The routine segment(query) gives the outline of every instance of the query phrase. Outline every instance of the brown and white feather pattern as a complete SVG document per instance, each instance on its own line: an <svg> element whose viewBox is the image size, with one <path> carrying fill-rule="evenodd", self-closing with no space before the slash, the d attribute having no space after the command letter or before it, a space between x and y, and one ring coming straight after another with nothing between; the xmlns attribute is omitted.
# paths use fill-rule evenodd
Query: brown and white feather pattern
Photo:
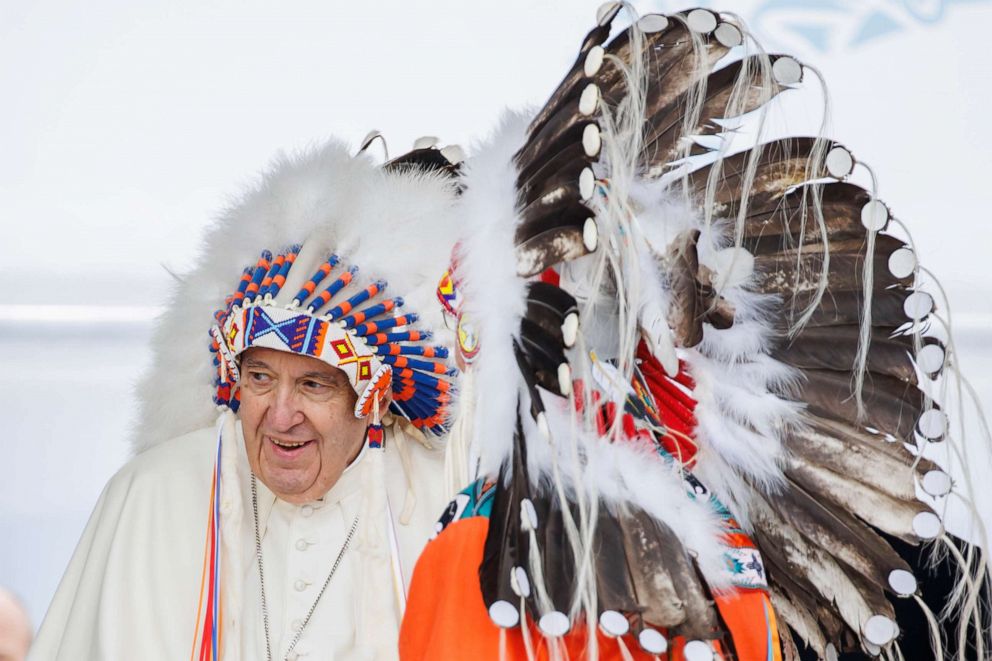
<svg viewBox="0 0 992 661"><path fill-rule="evenodd" d="M573 373L590 387L597 380L607 400L621 400L631 364L629 337L644 336L669 372L683 359L695 381L698 454L693 470L753 534L767 561L773 599L785 624L823 657L833 649L878 651L898 634L888 596L911 596L917 589L911 569L877 531L917 544L940 533L939 518L916 498L916 482L938 468L909 451L922 436L942 437L942 415L921 392L915 353L921 345L940 344L908 334L908 321L924 319L930 310L914 311L914 271L897 265L908 246L887 230L888 211L870 192L846 181L856 162L848 148L825 138L787 138L732 154L709 150L694 140L702 135L725 139L724 130L801 82L803 68L791 57L733 50L751 38L735 19L700 10L647 19L607 41L616 8L584 38L576 63L527 129L518 121L479 156L475 190L467 185L464 201L512 229L471 229L475 259L488 264L495 248L513 253L517 271L487 280L476 292L519 297L520 282L554 266L583 312L578 344L567 352ZM573 417L569 402L526 388L505 370L503 401L489 411L534 411L521 420L530 484L556 484L567 499L614 505L617 518L599 522L605 531L624 536L626 564L662 563L658 574L632 571L628 583L603 570L604 589L618 605L648 589L658 593L639 598L660 622L687 617L658 596L678 592L678 560L660 558L655 541L671 530L681 547L699 552L710 524L688 527L684 517L706 515L677 501L678 477L618 444L606 443ZM508 464L513 435L500 432L477 438L489 474ZM497 327L499 343L516 335L498 320L485 317L482 335ZM695 635L712 628L701 609L697 621L678 624ZM508 213L504 193L514 178L516 213ZM868 341L877 349L867 354L863 387L857 367ZM641 112L642 134L630 135L630 112ZM509 421L482 416L478 423L503 430ZM614 361L612 367L590 360L593 354Z"/></svg>

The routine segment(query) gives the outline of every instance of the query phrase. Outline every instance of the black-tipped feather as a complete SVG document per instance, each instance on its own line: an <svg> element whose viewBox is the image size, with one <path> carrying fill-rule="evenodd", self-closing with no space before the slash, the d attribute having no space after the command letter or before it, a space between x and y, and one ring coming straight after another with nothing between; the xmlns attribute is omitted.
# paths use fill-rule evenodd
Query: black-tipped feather
<svg viewBox="0 0 992 661"><path fill-rule="evenodd" d="M567 362L560 342L552 335L544 331L539 325L527 318L522 318L521 323L521 346L527 357L527 363L533 374L537 384L549 391L564 396L562 385L559 381L559 368Z"/></svg>
<svg viewBox="0 0 992 661"><path fill-rule="evenodd" d="M515 236L515 242L520 246L532 238L548 231L561 227L583 228L585 221L595 215L588 207L576 200L563 199L554 204L529 207L533 214L523 214Z"/></svg>
<svg viewBox="0 0 992 661"><path fill-rule="evenodd" d="M600 612L608 610L630 613L639 610L639 606L629 570L627 566L623 531L617 517L610 512L605 503L600 503L593 552L594 572L596 577L598 606Z"/></svg>
<svg viewBox="0 0 992 661"><path fill-rule="evenodd" d="M551 284L539 281L535 281L528 284L526 313L525 317L537 325L563 347L566 345L562 327L568 317L578 314L578 305L576 299L559 287Z"/></svg>
<svg viewBox="0 0 992 661"><path fill-rule="evenodd" d="M590 166L595 159L588 157L581 142L565 144L560 152L542 154L540 159L532 163L518 165L517 186L520 208L525 208L544 198L565 186L571 186L578 182L582 171Z"/></svg>
<svg viewBox="0 0 992 661"><path fill-rule="evenodd" d="M697 244L700 234L697 229L683 233L671 243L669 249L669 286L672 298L670 309L670 324L681 346L688 347L695 347L703 338L702 318L705 311L699 296L697 275L699 271Z"/></svg>
<svg viewBox="0 0 992 661"><path fill-rule="evenodd" d="M803 245L822 242L821 229L818 225L814 207L818 188L823 220L829 241L862 238L867 235L861 220L862 209L871 199L869 192L855 185L844 182L832 182L824 184L807 184L791 190L783 195L768 195L749 199L743 238L744 247L755 253L773 253L798 244L801 238ZM735 199L727 203L722 212L728 217L735 219L740 201Z"/></svg>
<svg viewBox="0 0 992 661"><path fill-rule="evenodd" d="M671 530L641 510L635 509L619 517L623 535L626 564L631 574L631 580L637 599L638 607L644 620L653 626L668 628L682 623L687 615L684 601L677 591L665 559L665 549L682 547L680 543Z"/></svg>
<svg viewBox="0 0 992 661"><path fill-rule="evenodd" d="M808 428L793 430L787 437L787 447L792 454L811 464L819 466L871 486L895 498L906 500L915 500L914 477L920 477L935 466L929 461L921 459L919 465L913 466L913 456L902 448L897 448L904 456L898 457L885 446L892 445L880 437L871 445L851 441L854 434L823 433L827 429L836 430L823 426L812 426Z"/></svg>
<svg viewBox="0 0 992 661"><path fill-rule="evenodd" d="M745 60L738 60L710 74L706 81L705 93L697 123L686 131L685 114L692 92L687 90L668 102L666 106L649 106L649 114L658 116L656 120L650 122L651 129L645 134L644 151L650 162L663 163L678 158L681 139L686 135L707 135L717 133L723 129L715 120L730 119L731 111L728 105L737 80L748 67L758 67L759 56L752 56ZM766 86L754 85L749 88L736 116L742 115L756 110L787 88L769 80ZM771 56L772 63L781 56Z"/></svg>
<svg viewBox="0 0 992 661"><path fill-rule="evenodd" d="M866 578L878 589L891 591L888 580L889 573L895 570L911 571L910 567L888 544L881 536L875 533L867 526L842 510L830 509L810 496L801 486L790 482L775 504L779 512L812 544L826 551L836 559Z"/></svg>
<svg viewBox="0 0 992 661"><path fill-rule="evenodd" d="M529 136L528 140L514 158L519 167L538 162L544 154L553 154L563 150L568 145L582 142L584 132L588 126L598 124L593 117L581 115L576 104L576 108L564 107L547 121L537 134Z"/></svg>
<svg viewBox="0 0 992 661"><path fill-rule="evenodd" d="M769 142L726 157L716 163L695 170L688 176L689 188L701 199L708 186L708 182L715 167L718 171L714 191L714 213L717 217L736 215L736 203L744 198L747 167L751 159L758 153L755 173L748 192L749 208L753 205L760 209L783 196L789 189L825 175L825 168L814 168L811 158L818 140L811 138L787 138Z"/></svg>
<svg viewBox="0 0 992 661"><path fill-rule="evenodd" d="M573 260L590 253L584 239L585 226L564 225L547 230L519 244L516 249L517 273L524 278L540 274L550 267L564 261Z"/></svg>
<svg viewBox="0 0 992 661"><path fill-rule="evenodd" d="M794 338L772 352L773 357L787 364L800 369L818 369L848 373L855 361L860 333L860 327L852 325L807 328ZM911 351L912 346L903 339L890 337L889 333L883 331L871 333L871 350L868 355L867 368L869 372L889 376L908 384L916 385L917 377Z"/></svg>
<svg viewBox="0 0 992 661"><path fill-rule="evenodd" d="M610 32L610 24L591 29L584 38L575 62L545 104L532 121L529 127L529 132L533 133L541 130L550 117L561 107L577 99L587 80L584 69L586 58L592 48L605 42Z"/></svg>
<svg viewBox="0 0 992 661"><path fill-rule="evenodd" d="M810 318L806 323L806 327L845 325L860 324L864 297L861 289L847 290L832 287L828 295L824 295ZM871 313L873 326L878 327L896 329L910 321L904 310L904 304L911 291L899 286L872 292ZM790 292L785 297L782 313L776 320L778 328L782 333L789 333L791 327L814 298L814 291Z"/></svg>
<svg viewBox="0 0 992 661"><path fill-rule="evenodd" d="M874 373L864 381L863 398L866 409L863 425L911 442L913 430L925 406L922 392L900 380ZM844 421L858 421L859 415L851 381L848 375L829 371L808 369L804 371L806 382L802 390L803 399L807 402L810 412L825 418Z"/></svg>
<svg viewBox="0 0 992 661"><path fill-rule="evenodd" d="M789 479L799 484L814 498L820 502L852 513L879 530L912 544L916 544L921 541L913 529L913 519L917 514L930 511L926 505L917 501L906 501L893 498L869 486L796 457L790 457L786 474Z"/></svg>
<svg viewBox="0 0 992 661"><path fill-rule="evenodd" d="M511 588L510 571L526 560L530 542L520 533L520 501L529 495L529 485L526 476L526 452L523 441L515 440L512 473L515 477L507 483L505 470L501 470L497 479L482 560L479 567L480 587L487 610L497 601L505 601L515 605L520 600ZM523 432L518 423L517 439Z"/></svg>

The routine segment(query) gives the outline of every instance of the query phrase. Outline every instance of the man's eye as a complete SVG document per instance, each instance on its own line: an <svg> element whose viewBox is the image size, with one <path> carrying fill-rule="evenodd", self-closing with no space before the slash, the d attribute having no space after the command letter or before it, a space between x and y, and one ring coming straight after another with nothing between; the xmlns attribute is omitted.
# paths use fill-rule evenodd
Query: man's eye
<svg viewBox="0 0 992 661"><path fill-rule="evenodd" d="M318 390L323 389L327 387L326 385L320 382L314 381L308 381L303 382L304 387L313 390Z"/></svg>
<svg viewBox="0 0 992 661"><path fill-rule="evenodd" d="M266 383L270 379L269 375L261 372L250 372L249 377L253 382L260 383Z"/></svg>

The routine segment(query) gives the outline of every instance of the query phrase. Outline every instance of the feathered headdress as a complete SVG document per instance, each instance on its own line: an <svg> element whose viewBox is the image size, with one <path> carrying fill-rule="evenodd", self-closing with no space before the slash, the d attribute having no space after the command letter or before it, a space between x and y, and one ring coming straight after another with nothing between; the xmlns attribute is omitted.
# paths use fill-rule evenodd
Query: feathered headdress
<svg viewBox="0 0 992 661"><path fill-rule="evenodd" d="M370 385L391 385L393 411L426 431L440 432L450 379L444 350L425 343L431 334L417 325L444 329L434 298L438 268L453 245L455 185L446 160L426 162L421 149L380 168L363 154L353 157L342 144L334 143L278 160L258 184L223 215L208 233L199 265L181 279L153 335L154 363L138 387L142 406L133 445L139 450L163 440L212 424L216 404L237 406L237 354L250 346L267 346L319 358L346 371L360 397L358 414L371 406Z"/></svg>
<svg viewBox="0 0 992 661"><path fill-rule="evenodd" d="M326 258L291 298L279 295L286 280L290 279L311 260L297 245L275 257L266 249L254 267L245 269L237 290L229 299L227 306L216 313L217 324L212 327L214 359L219 371L216 403L237 409L239 372L237 357L249 347L264 347L317 358L345 372L358 396L354 415L365 418L391 390L393 409L416 426L438 434L442 433L450 383L446 378L455 373L444 361L448 356L445 347L424 345L432 334L416 327L417 314L397 314L404 304L402 297L383 297L388 283L381 279L348 295L340 293L350 287L358 271L357 267L342 267L340 258L335 253Z"/></svg>
<svg viewBox="0 0 992 661"><path fill-rule="evenodd" d="M543 108L532 116L507 116L495 137L464 163L461 211L464 222L447 288L456 287L459 337L473 403L454 424L483 475L498 478L480 580L493 623L508 629L530 619L550 642L581 625L658 655L675 640L688 658L706 658L729 644L720 595L758 590L779 615L787 658L795 658L790 630L826 659L837 650L889 651L900 633L891 597L914 598L918 578L892 545L939 540L962 559L963 626L980 615L979 587L987 571L968 544L945 536L939 511L917 498L917 486L940 498L952 488L948 474L923 456L927 446L948 437L948 418L931 397L931 380L949 365L945 343L925 333L934 301L921 287L915 253L876 194L849 181L859 163L848 148L822 136L761 142L766 110L774 96L798 86L809 69L790 56L764 53L737 18L703 9L642 17L625 29L613 29L620 3L608 3L582 43L576 61ZM746 121L760 138L747 150L732 151L733 133Z"/></svg>

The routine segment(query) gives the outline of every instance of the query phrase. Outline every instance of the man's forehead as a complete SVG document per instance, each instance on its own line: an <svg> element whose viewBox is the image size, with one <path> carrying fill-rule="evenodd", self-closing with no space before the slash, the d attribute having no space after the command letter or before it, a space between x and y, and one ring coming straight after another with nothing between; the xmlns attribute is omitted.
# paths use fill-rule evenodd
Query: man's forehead
<svg viewBox="0 0 992 661"><path fill-rule="evenodd" d="M263 366L273 369L288 372L295 375L322 375L332 379L348 378L346 374L341 370L317 358L269 348L259 347L252 347L245 350L242 355L242 366Z"/></svg>

